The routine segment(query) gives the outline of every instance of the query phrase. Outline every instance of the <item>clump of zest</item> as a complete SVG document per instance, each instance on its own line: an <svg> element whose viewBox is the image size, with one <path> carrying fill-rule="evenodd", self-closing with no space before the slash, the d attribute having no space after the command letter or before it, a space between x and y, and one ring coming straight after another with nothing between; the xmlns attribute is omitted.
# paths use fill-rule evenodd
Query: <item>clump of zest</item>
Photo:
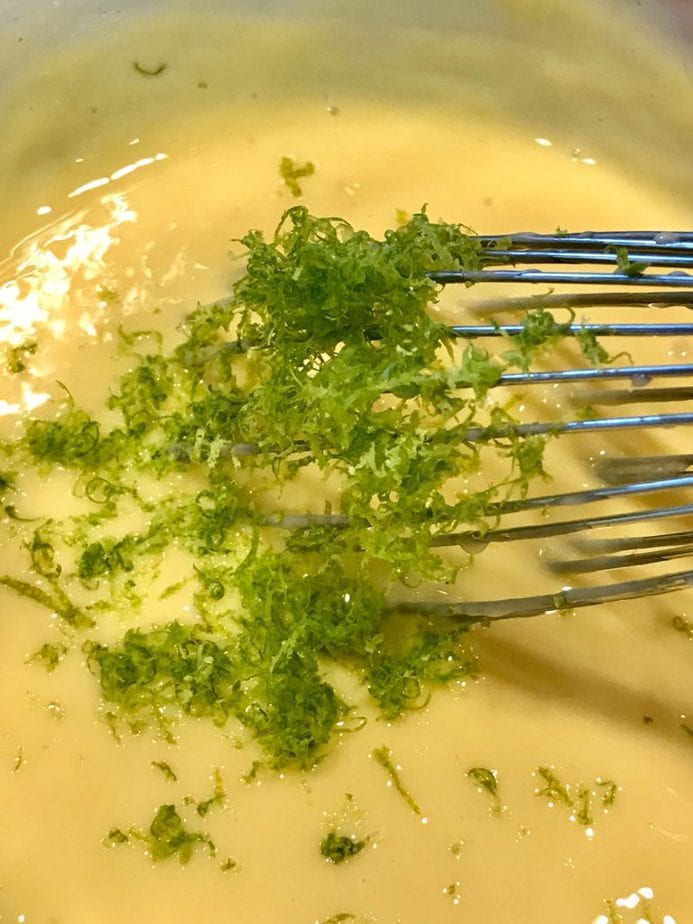
<svg viewBox="0 0 693 924"><path fill-rule="evenodd" d="M3 448L14 473L25 467L46 474L57 468L75 473L75 491L92 504L92 512L61 522L12 520L11 528L24 536L29 567L36 579L1 574L0 582L61 616L66 633L79 637L108 707L107 716L136 731L151 723L172 739L176 716L205 719L220 727L239 721L257 740L269 767L309 767L324 755L333 735L363 723L329 681L325 666L334 660L362 678L380 712L390 719L425 704L433 688L474 676L467 627L422 613L402 617L390 602L401 582L453 580L457 572L435 542L441 534L489 525L498 501L526 494L533 479L543 478L544 438L515 434L509 408L493 403L491 391L506 370L527 369L571 331L538 307L495 354L476 342L461 346L430 311L441 290L426 274L444 268L479 269L485 256L461 225L432 222L422 210L377 239L340 219L315 217L299 205L286 211L272 237L252 230L243 237L247 269L225 301L193 311L171 351L157 332L121 333L121 346L132 353L132 367L110 386L104 416L91 417L69 395L55 416L28 420L22 440ZM148 595L156 563L170 546L186 553L191 567L158 596L160 600L193 586L194 609L190 620L137 628L136 613ZM311 512L290 507L291 489L307 468L329 480L330 498ZM89 638L89 629L108 611L124 607L136 615L125 635L107 644ZM143 482L175 474L177 490L154 503L141 496ZM123 534L119 518L137 513L138 531ZM581 348L598 362L605 359L590 339ZM175 827L177 815L167 807L158 821ZM381 748L375 755L392 776L389 754ZM40 659L54 667L54 651L47 648ZM498 476L483 479L487 458ZM479 489L463 488L472 476Z"/></svg>
<svg viewBox="0 0 693 924"><path fill-rule="evenodd" d="M323 857L334 864L340 864L358 855L367 846L367 839L359 840L351 836L339 834L336 830L331 830L322 840L320 846L320 850Z"/></svg>
<svg viewBox="0 0 693 924"><path fill-rule="evenodd" d="M45 643L30 657L30 661L42 664L48 672L53 672L58 666L63 657L67 654L68 649L66 645L57 643L55 644Z"/></svg>
<svg viewBox="0 0 693 924"><path fill-rule="evenodd" d="M6 348L6 361L7 371L12 374L22 373L26 371L28 367L29 358L37 352L38 344L34 341L25 341L15 346Z"/></svg>
<svg viewBox="0 0 693 924"><path fill-rule="evenodd" d="M216 856L216 848L209 836L201 832L187 830L174 804L164 804L159 807L147 831L132 826L126 832L116 827L110 830L106 839L106 845L111 846L126 844L133 840L141 842L149 856L155 862L176 856L181 864L187 864L191 858L195 844L204 844L212 857Z"/></svg>

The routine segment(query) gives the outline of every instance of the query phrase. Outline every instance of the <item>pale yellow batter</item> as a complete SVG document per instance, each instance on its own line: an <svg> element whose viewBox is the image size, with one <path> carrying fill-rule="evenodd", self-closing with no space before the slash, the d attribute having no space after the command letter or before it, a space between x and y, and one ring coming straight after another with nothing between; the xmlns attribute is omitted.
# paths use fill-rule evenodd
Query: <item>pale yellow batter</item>
<svg viewBox="0 0 693 924"><path fill-rule="evenodd" d="M231 724L221 732L207 723L182 721L175 746L147 733L115 743L100 714L98 688L77 648L50 674L26 657L60 633L48 611L3 589L0 604L0 921L34 924L111 924L128 921L255 924L474 922L497 924L685 924L693 918L689 873L693 835L692 740L681 728L692 708L693 642L670 628L673 615L693 615L690 594L502 625L475 633L481 680L434 696L429 706L390 725L377 717L363 690L346 673L334 679L370 720L363 731L344 737L315 771L244 779L259 751ZM0 172L5 188L0 236L0 337L11 345L36 335L39 346L27 373L3 377L0 395L2 435L16 436L26 412L47 413L63 382L86 411L101 415L110 385L131 360L119 353L117 330L156 327L174 344L175 326L194 306L225 294L238 271L236 238L252 226L269 230L292 200L278 173L282 155L315 162L316 174L303 181L304 201L315 214L338 214L376 234L395 223L397 210L414 211L427 202L430 215L488 230L691 226L690 169L689 87L684 72L592 14L559 4L505 1L492 39L472 15L465 33L454 8L446 40L413 13L402 28L387 30L387 3L331 9L332 24L176 16L113 31L108 41L57 52L19 85L9 107ZM210 794L215 768L223 775L227 800L201 822L191 811L190 828L202 827L237 865L225 872L199 848L188 865L150 862L136 846L106 849L102 841L112 827L147 826L158 805ZM547 586L533 553L503 547L480 556L464 585L482 598ZM583 827L562 807L537 796L539 766L551 766L564 782L612 780L619 785L614 804ZM86 511L63 472L20 483L26 516ZM320 857L319 842L335 819L370 840L361 855L338 867ZM563 443L553 456L558 486L586 483L592 444ZM191 590L143 608L138 626L189 615ZM370 752L388 746L422 814L412 812ZM498 775L501 812L465 775L471 767L493 768ZM21 574L24 553L3 527L0 572ZM176 581L184 560L167 551L157 588ZM530 40L545 49L540 66L529 73L523 49ZM128 627L122 616L108 616L98 631L115 639ZM444 310L459 318L468 295L453 293ZM150 762L166 760L179 780L169 783ZM642 102L657 87L657 119ZM132 62L146 69L167 65L157 77L139 74ZM671 343L671 356L684 357L687 344Z"/></svg>

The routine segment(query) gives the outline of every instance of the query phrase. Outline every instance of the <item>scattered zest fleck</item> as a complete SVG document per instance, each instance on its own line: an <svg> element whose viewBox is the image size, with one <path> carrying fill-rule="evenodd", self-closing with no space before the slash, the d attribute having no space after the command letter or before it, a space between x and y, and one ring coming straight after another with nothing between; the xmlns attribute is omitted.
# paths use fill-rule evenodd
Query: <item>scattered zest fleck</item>
<svg viewBox="0 0 693 924"><path fill-rule="evenodd" d="M315 165L311 162L307 162L300 164L290 157L285 156L281 159L279 168L280 174L284 183L293 196L297 198L302 195L302 187L299 180L312 176L315 172Z"/></svg>
<svg viewBox="0 0 693 924"><path fill-rule="evenodd" d="M377 762L381 764L389 775L392 784L415 814L421 815L421 811L417 803L411 794L402 783L398 770L392 760L392 751L384 745L373 750L372 755Z"/></svg>
<svg viewBox="0 0 693 924"><path fill-rule="evenodd" d="M693 640L693 623L684 617L679 615L672 618L672 625L675 630L685 635L688 639Z"/></svg>
<svg viewBox="0 0 693 924"><path fill-rule="evenodd" d="M166 761L151 761L151 765L159 770L167 781L172 782L177 782L178 778L176 774L171 767Z"/></svg>
<svg viewBox="0 0 693 924"><path fill-rule="evenodd" d="M605 807L609 807L614 804L618 791L618 785L612 780L602 780L601 778L597 778L595 785L601 789L601 799L602 803Z"/></svg>
<svg viewBox="0 0 693 924"><path fill-rule="evenodd" d="M492 797L492 808L491 810L493 814L501 814L502 810L498 792L498 776L497 771L479 767L468 770L466 775L471 780L482 790L485 790Z"/></svg>
<svg viewBox="0 0 693 924"><path fill-rule="evenodd" d="M213 793L211 797L206 800L199 802L196 808L197 814L201 817L205 817L213 806L223 806L226 799L226 794L221 773L219 769L215 769L213 775Z"/></svg>
<svg viewBox="0 0 693 924"><path fill-rule="evenodd" d="M138 61L134 61L133 64L134 70L139 74L146 77L156 77L163 73L167 69L167 64L163 62L153 67L148 67L139 63Z"/></svg>
<svg viewBox="0 0 693 924"><path fill-rule="evenodd" d="M48 672L52 672L56 669L68 650L67 646L63 644L54 644L46 643L30 657L29 661L41 664Z"/></svg>
<svg viewBox="0 0 693 924"><path fill-rule="evenodd" d="M24 756L22 747L19 747L17 755L14 764L12 772L17 773L22 767L26 763Z"/></svg>
<svg viewBox="0 0 693 924"><path fill-rule="evenodd" d="M594 823L593 808L593 799L598 797L604 812L608 812L615 802L619 788L613 780L596 777L593 789L581 783L574 785L564 784L550 767L539 767L536 772L544 780L546 785L542 788L535 790L537 796L547 799L550 805L559 804L563 805L571 811L571 820L576 821L590 832Z"/></svg>

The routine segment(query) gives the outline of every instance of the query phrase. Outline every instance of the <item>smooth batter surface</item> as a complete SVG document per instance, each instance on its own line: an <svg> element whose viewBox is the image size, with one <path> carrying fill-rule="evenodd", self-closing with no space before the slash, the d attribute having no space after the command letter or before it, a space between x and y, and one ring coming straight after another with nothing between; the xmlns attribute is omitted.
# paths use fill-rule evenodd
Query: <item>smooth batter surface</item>
<svg viewBox="0 0 693 924"><path fill-rule="evenodd" d="M242 781L258 751L230 725L222 733L204 723L182 722L177 746L143 733L116 745L100 716L97 685L74 650L52 675L26 660L44 641L58 638L53 617L4 589L0 594L0 920L42 924L185 921L311 924L341 913L363 922L486 921L501 924L609 922L606 900L619 899L612 921L687 922L693 915L688 875L693 834L692 740L681 727L692 707L693 642L670 628L673 615L693 615L690 594L508 624L475 633L482 679L435 697L427 708L390 725L377 717L349 676L337 680L370 719L359 734L345 735L316 771ZM633 106L630 138L608 124L627 102L583 81L588 69L566 54L573 28L615 82L619 74L604 23L574 12L554 45L543 5L507 3L499 26L495 39L457 33L442 43L416 16L374 54L359 26L359 8L337 29L307 23L170 17L114 33L108 46L75 47L26 83L12 98L1 173L6 186L0 242L7 257L0 274L0 336L12 345L37 330L39 349L26 375L4 376L0 394L2 435L13 436L27 410L48 414L63 382L87 411L100 412L114 376L128 367L117 349L117 329L157 326L174 342L173 329L191 308L224 294L237 271L235 238L252 226L270 230L292 199L278 175L282 155L315 162L318 172L304 181L304 201L315 214L338 214L377 233L426 201L431 216L463 221L481 231L596 227L684 227L691 222L691 201L674 195L677 155L690 141L682 109L687 84L678 69L633 50L671 91L659 114L672 128L657 171L661 130ZM104 849L103 838L113 826L147 825L158 804L208 795L215 767L223 774L228 799L203 825L237 868L224 873L200 851L185 868L172 859L154 865L135 847ZM480 598L547 588L534 552L505 548L486 552L464 576L465 591ZM550 765L565 782L614 780L619 787L615 803L586 828L538 795L537 767ZM60 517L84 509L71 494L72 478L57 473L42 485L26 480L23 510ZM588 461L604 444L560 443L551 457L557 488L590 482ZM336 819L371 840L362 854L340 867L320 857L319 841ZM417 817L393 788L370 752L383 744L391 748L404 782L422 809ZM547 39L543 66L512 91L533 28ZM187 617L192 601L183 593L142 611L139 624ZM497 770L502 812L465 777L472 766ZM2 572L22 573L22 552L3 531ZM162 588L176 579L180 564L169 552L161 574ZM169 783L150 763L168 760L179 780ZM460 318L468 296L455 294L444 309ZM156 78L137 73L133 61L151 69L167 64ZM115 621L99 630L117 637L129 624ZM664 346L675 359L687 355L685 342ZM656 451L663 438L643 437L637 446ZM575 102L576 81L594 106ZM636 343L637 358L655 354Z"/></svg>

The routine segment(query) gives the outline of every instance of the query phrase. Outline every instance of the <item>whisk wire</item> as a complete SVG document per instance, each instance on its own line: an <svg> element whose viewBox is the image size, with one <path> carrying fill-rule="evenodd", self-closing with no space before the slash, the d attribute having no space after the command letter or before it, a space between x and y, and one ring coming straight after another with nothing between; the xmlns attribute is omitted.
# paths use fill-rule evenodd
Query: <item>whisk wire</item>
<svg viewBox="0 0 693 924"><path fill-rule="evenodd" d="M561 308L693 308L693 232L615 231L544 235L521 233L476 237L483 268L471 270L439 270L428 275L440 284L505 283L589 288L589 292L550 293L540 296L501 298L477 305L478 313ZM622 499L643 498L660 491L677 492L681 498L693 485L693 454L601 459L595 470L603 486L496 504L489 511L502 521L485 531L469 530L435 536L431 543L437 547L456 545L474 555L493 543L574 537L574 548L583 550L583 557L544 557L547 570L561 574L579 575L659 564L693 555L693 528L652 535L592 539L593 530L617 529L675 518L690 522L693 504L683 503L535 524L506 526L503 519L509 514ZM666 403L693 399L693 386L682 385L647 387L653 379L691 380L693 364L664 362L507 373L500 377L498 386L520 386L594 383L601 387L571 397L576 404ZM501 620L673 592L693 585L693 569L589 587L564 588L553 594L473 602L436 598L424 602L423 609L431 615L443 615L464 621ZM693 411L525 423L504 427L469 428L467 439L686 427L693 424ZM563 329L574 337L585 331L603 337L691 337L693 324L684 322L644 323L637 321L578 324L573 319ZM451 325L452 335L465 340L520 335L524 326L516 323ZM399 610L422 611L422 601L397 603ZM629 390L607 388L610 382L629 380ZM567 271L540 268L557 265L573 267ZM601 292L601 287L622 287L622 291ZM595 272L594 267L614 268ZM651 267L670 271L655 273Z"/></svg>

